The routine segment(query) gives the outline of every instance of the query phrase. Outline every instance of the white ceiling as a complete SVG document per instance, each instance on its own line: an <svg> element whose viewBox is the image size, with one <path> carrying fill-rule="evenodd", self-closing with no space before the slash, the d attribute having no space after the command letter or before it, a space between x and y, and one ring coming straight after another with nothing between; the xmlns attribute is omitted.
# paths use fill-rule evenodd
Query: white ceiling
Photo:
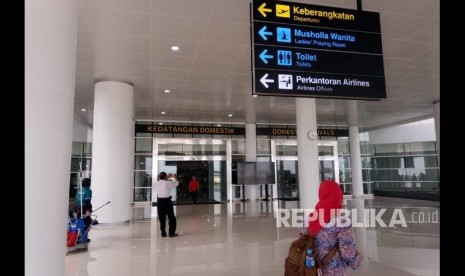
<svg viewBox="0 0 465 276"><path fill-rule="evenodd" d="M255 101L256 123L283 124L295 124L295 98L262 96L252 99L252 89L249 4L252 0L79 0L75 101L75 114L92 123L94 81L103 80L120 80L133 83L135 92L135 119L170 121L245 122L246 111L251 109L249 102ZM439 100L439 0L364 0L363 10L380 12L387 98L380 101L359 101L359 118L366 127L377 127L432 116L434 102ZM344 100L316 99L318 124L347 124L346 104ZM302 1L297 2L345 8L356 9L356 0ZM169 48L177 44L181 49L175 53ZM171 94L164 93L163 89L171 89ZM82 112L80 108L86 108L88 112ZM234 117L227 117L230 112Z"/></svg>

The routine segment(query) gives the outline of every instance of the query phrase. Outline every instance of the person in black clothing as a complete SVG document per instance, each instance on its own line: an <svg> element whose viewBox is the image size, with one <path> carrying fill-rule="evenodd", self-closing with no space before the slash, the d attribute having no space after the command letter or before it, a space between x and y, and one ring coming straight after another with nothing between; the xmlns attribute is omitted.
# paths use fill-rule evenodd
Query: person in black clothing
<svg viewBox="0 0 465 276"><path fill-rule="evenodd" d="M83 233L81 233L82 236L80 242L85 243L90 242L90 240L88 237L88 235L91 225L96 224L92 219L91 217L92 211L92 205L89 203L83 204L82 211L84 215L82 217L84 225L84 229ZM76 210L77 214L77 218L80 219L81 217L81 210L82 209L78 208Z"/></svg>
<svg viewBox="0 0 465 276"><path fill-rule="evenodd" d="M158 218L160 223L161 237L166 237L167 236L165 228L166 228L166 216L168 216L169 222L169 237L175 237L179 235L175 233L176 231L176 218L174 214L171 192L171 188L173 188L179 185L179 183L176 178L174 181L167 181L167 175L164 171L159 174L159 179L156 183L157 191L157 204Z"/></svg>

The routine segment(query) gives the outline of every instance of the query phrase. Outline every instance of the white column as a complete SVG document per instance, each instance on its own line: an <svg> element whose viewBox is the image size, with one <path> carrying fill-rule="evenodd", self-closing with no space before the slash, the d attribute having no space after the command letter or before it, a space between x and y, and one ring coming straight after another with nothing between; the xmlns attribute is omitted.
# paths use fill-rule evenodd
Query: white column
<svg viewBox="0 0 465 276"><path fill-rule="evenodd" d="M95 84L94 114L92 171L91 186L93 193L92 203L94 209L111 200L111 203L98 211L98 222L106 224L115 224L129 222L130 214L131 190L133 186L134 132L134 123L133 119L134 107L133 101L134 93L132 85L125 83L113 81L103 81Z"/></svg>
<svg viewBox="0 0 465 276"><path fill-rule="evenodd" d="M246 123L245 127L246 131L245 151L246 155L246 161L249 162L256 162L257 159L256 154L256 124L254 123ZM246 199L253 201L258 199L258 185L245 185L245 193Z"/></svg>
<svg viewBox="0 0 465 276"><path fill-rule="evenodd" d="M60 276L65 275L66 232L68 213L71 149L72 145L75 78L77 15L77 1L49 0L42 1L26 0L25 5L25 162L25 226L24 230L25 248L25 276Z"/></svg>
<svg viewBox="0 0 465 276"><path fill-rule="evenodd" d="M354 198L363 196L363 184L361 162L360 145L360 141L358 123L358 118L357 101L353 100L347 100L348 112L349 136L350 155L352 178L352 193Z"/></svg>
<svg viewBox="0 0 465 276"><path fill-rule="evenodd" d="M366 228L369 224L364 222L369 222L369 217L365 216L365 212L364 199L362 198L354 198L353 200L354 206L356 210L357 215L356 217L357 221L352 223L355 236L356 246L362 255L363 259L360 266L358 270L367 273L369 270L369 266L367 244L367 234ZM355 227L354 223L357 223L357 227ZM368 209L365 211L369 211ZM351 210L354 211L354 209Z"/></svg>
<svg viewBox="0 0 465 276"><path fill-rule="evenodd" d="M232 144L231 140L227 140L226 149L227 147L226 153L227 151L226 164L227 184L227 202L233 203L232 202L233 197L232 194Z"/></svg>
<svg viewBox="0 0 465 276"><path fill-rule="evenodd" d="M440 102L436 102L433 104L433 108L435 127L436 142L437 150L438 166L440 169Z"/></svg>
<svg viewBox="0 0 465 276"><path fill-rule="evenodd" d="M25 157L25 225L24 230L25 252L25 275L44 276L61 276L65 274L66 230L68 211L71 146L73 130L74 92L76 57L77 1L48 0L42 1L26 0L25 5L25 122L25 139L24 143Z"/></svg>
<svg viewBox="0 0 465 276"><path fill-rule="evenodd" d="M245 157L247 162L256 162L257 158L256 153L256 113L255 98L249 95L245 100L246 112L246 123L245 127L246 131L245 152ZM245 185L245 195L246 199L253 201L258 199L258 191L259 185Z"/></svg>
<svg viewBox="0 0 465 276"><path fill-rule="evenodd" d="M300 208L307 209L313 209L318 201L319 177L318 146L318 139L310 139L307 135L308 131L317 131L316 112L316 99L312 98L296 98L296 117L298 157L298 172L299 182L300 204Z"/></svg>

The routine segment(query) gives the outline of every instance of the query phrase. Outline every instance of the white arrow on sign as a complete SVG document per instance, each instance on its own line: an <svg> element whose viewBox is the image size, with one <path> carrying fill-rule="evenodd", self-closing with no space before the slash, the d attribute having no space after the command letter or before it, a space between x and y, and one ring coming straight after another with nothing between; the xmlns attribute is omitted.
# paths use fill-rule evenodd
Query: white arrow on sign
<svg viewBox="0 0 465 276"><path fill-rule="evenodd" d="M268 83L274 83L274 80L272 79L267 79L268 75L268 73L266 73L260 80L260 82L266 87L264 88L268 88L269 87Z"/></svg>

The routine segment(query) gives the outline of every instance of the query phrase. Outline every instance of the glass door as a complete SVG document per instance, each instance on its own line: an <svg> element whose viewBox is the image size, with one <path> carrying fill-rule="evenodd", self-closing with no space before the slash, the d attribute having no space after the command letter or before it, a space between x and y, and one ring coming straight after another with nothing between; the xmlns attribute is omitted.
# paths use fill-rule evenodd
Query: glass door
<svg viewBox="0 0 465 276"><path fill-rule="evenodd" d="M319 162L320 166L319 171L320 172L319 177L320 182L326 179L333 179L340 184L339 173L339 167L337 145L337 141L330 141L324 142L322 141L318 143Z"/></svg>
<svg viewBox="0 0 465 276"><path fill-rule="evenodd" d="M273 158L276 163L276 180L277 198L283 200L299 200L298 160L297 151L297 141L293 140L280 141L272 140L272 154ZM319 171L319 180L321 181L325 179L335 179L339 184L339 165L337 155L337 141L318 141L318 157L320 166Z"/></svg>
<svg viewBox="0 0 465 276"><path fill-rule="evenodd" d="M169 174L176 174L179 182L179 186L171 192L172 200L179 204L189 204L193 202L188 189L190 181L194 176L199 183L199 190L197 200L198 203L209 203L225 201L227 194L226 146L227 142L223 140L215 139L159 139L155 138L153 141L153 169L154 175L152 183L152 198L156 197L156 187L153 186L157 179L157 175L163 171Z"/></svg>
<svg viewBox="0 0 465 276"><path fill-rule="evenodd" d="M276 189L277 198L281 200L299 200L298 177L298 167L297 148L297 144L295 140L277 141L272 141L272 155L274 155L274 159L276 164Z"/></svg>
<svg viewBox="0 0 465 276"><path fill-rule="evenodd" d="M298 165L297 160L285 160L281 159L276 161L277 169L278 199L285 200L298 200L299 196L298 181Z"/></svg>

